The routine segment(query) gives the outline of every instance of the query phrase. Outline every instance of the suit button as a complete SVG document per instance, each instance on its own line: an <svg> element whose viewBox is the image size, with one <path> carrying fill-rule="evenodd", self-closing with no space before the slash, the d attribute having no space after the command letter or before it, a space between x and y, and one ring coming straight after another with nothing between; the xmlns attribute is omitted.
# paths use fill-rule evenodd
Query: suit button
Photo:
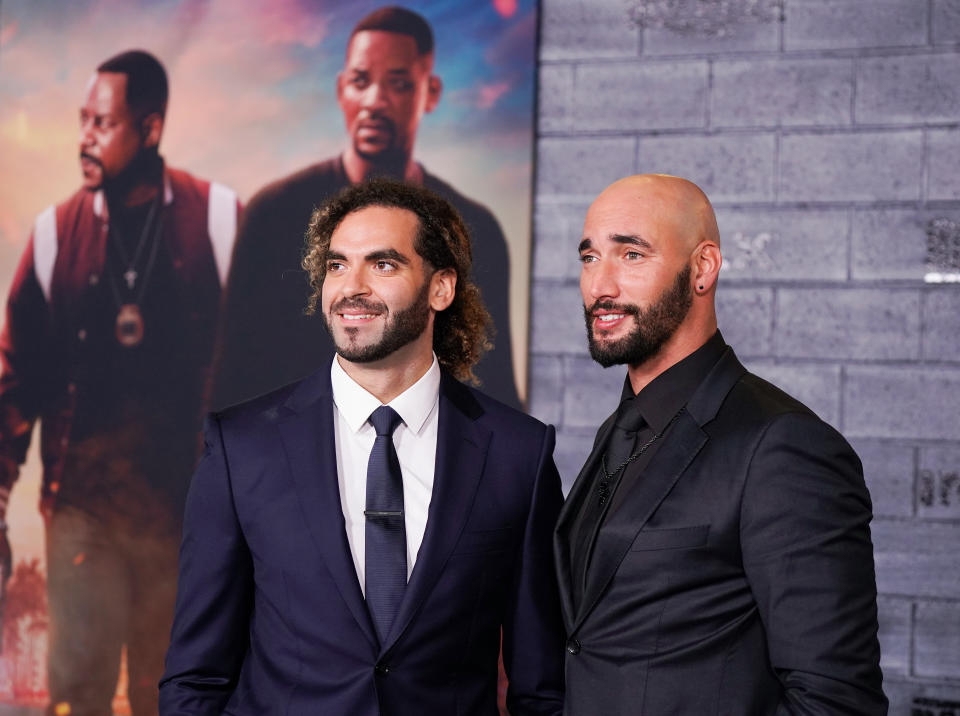
<svg viewBox="0 0 960 716"><path fill-rule="evenodd" d="M578 654L581 650L581 646L580 642L576 639L570 639L567 643L566 648L569 654L574 655Z"/></svg>
<svg viewBox="0 0 960 716"><path fill-rule="evenodd" d="M389 665L385 664L377 664L375 667L375 671L378 675L382 676L386 676L390 671Z"/></svg>

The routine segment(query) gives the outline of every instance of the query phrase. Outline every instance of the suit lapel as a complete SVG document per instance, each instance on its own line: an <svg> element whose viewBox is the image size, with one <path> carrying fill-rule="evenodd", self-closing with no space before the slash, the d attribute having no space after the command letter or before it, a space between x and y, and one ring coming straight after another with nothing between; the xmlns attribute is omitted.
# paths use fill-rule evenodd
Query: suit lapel
<svg viewBox="0 0 960 716"><path fill-rule="evenodd" d="M576 618L576 628L593 608L622 561L635 537L670 491L707 440L707 436L685 409L664 438L664 442L644 471L642 477L636 481L631 492L616 511L608 516L597 535L587 579L582 607Z"/></svg>
<svg viewBox="0 0 960 716"><path fill-rule="evenodd" d="M571 574L569 532L596 472L600 458L613 427L615 415L611 415L600 427L591 452L568 494L560 512L553 536L554 546L554 559L559 588L564 619L568 626L572 624L575 616L573 601L572 580L576 576Z"/></svg>
<svg viewBox="0 0 960 716"><path fill-rule="evenodd" d="M395 621L381 650L381 654L388 650L401 636L432 590L467 521L485 465L491 433L475 421L483 411L469 391L445 373L441 383L439 405L437 445L434 482L424 537Z"/></svg>
<svg viewBox="0 0 960 716"><path fill-rule="evenodd" d="M362 593L348 543L339 492L333 419L334 415L328 370L322 370L305 380L286 403L293 412L280 422L278 426L297 493L312 537L344 601L363 632L375 647L377 640Z"/></svg>
<svg viewBox="0 0 960 716"><path fill-rule="evenodd" d="M617 510L609 515L597 535L582 605L575 617L572 631L578 628L600 599L637 535L672 489L707 441L708 437L701 427L713 420L724 399L746 370L728 347L688 402L674 426L664 436L664 441L642 475L634 476L628 472L623 478L639 478L627 481L633 485ZM577 481L585 480L590 476L585 467ZM595 469L595 456L597 452L596 445L591 460Z"/></svg>

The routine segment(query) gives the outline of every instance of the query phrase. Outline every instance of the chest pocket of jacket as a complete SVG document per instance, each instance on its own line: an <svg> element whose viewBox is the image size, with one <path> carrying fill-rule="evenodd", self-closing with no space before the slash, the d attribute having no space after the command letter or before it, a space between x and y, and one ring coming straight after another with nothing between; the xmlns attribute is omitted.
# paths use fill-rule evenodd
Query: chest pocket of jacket
<svg viewBox="0 0 960 716"><path fill-rule="evenodd" d="M689 549L705 545L709 534L710 524L686 527L640 530L631 546L630 551L664 550L673 549Z"/></svg>

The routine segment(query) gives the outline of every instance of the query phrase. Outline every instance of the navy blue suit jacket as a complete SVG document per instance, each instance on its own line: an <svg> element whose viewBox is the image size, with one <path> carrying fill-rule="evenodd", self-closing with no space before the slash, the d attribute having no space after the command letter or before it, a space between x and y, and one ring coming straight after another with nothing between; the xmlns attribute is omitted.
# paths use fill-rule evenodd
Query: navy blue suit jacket
<svg viewBox="0 0 960 716"><path fill-rule="evenodd" d="M205 453L192 481L186 512L176 613L160 696L160 714L309 715L334 716L496 714L498 659L502 631L504 664L510 681L508 704L512 714L560 714L562 707L563 631L551 554L551 533L562 502L560 482L553 460L554 430L443 375L441 384L435 479L423 543L390 636L380 645L367 611L349 549L339 497L329 370L324 369L297 383L207 418Z"/></svg>

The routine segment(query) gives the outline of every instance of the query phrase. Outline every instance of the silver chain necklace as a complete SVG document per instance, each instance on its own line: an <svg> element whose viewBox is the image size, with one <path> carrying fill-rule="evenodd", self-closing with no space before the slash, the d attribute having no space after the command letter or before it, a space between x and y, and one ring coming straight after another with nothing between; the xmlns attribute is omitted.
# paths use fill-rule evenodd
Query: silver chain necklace
<svg viewBox="0 0 960 716"><path fill-rule="evenodd" d="M601 459L601 468L603 475L599 480L597 490L599 502L599 506L603 507L610 497L612 480L628 465L640 457L652 445L665 434L670 427L679 417L683 409L681 408L671 419L663 429L647 441L641 447L622 462L612 471L608 471L606 466L607 452L605 451Z"/></svg>

